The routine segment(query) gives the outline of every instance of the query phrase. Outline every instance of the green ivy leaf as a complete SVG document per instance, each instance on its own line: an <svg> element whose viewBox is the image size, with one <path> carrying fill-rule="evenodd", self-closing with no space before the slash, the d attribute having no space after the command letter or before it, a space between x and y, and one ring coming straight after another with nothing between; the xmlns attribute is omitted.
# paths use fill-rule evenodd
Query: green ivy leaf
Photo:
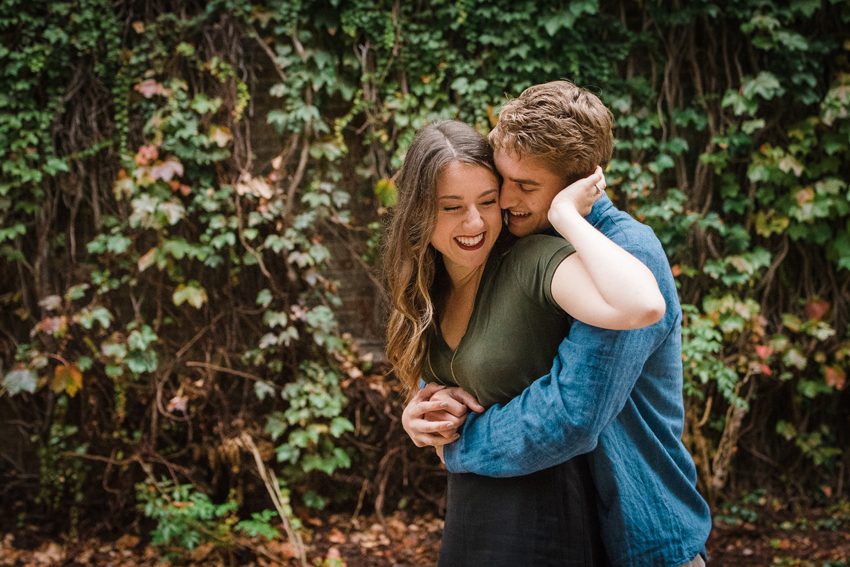
<svg viewBox="0 0 850 567"><path fill-rule="evenodd" d="M85 296L85 291L89 289L90 285L85 283L73 286L66 291L64 298L69 301L74 300L80 299Z"/></svg>
<svg viewBox="0 0 850 567"><path fill-rule="evenodd" d="M265 510L261 513L251 513L252 520L244 520L237 523L234 528L245 532L250 537L254 537L258 535L262 535L268 540L272 540L280 537L280 533L278 529L270 525L270 521L276 514L270 510Z"/></svg>
<svg viewBox="0 0 850 567"><path fill-rule="evenodd" d="M275 389L271 385L266 382L260 381L254 382L254 390L255 394L259 400L263 400L269 395L274 395Z"/></svg>
<svg viewBox="0 0 850 567"><path fill-rule="evenodd" d="M326 506L327 501L316 493L315 491L311 490L304 494L304 502L308 507L315 508L321 510Z"/></svg>
<svg viewBox="0 0 850 567"><path fill-rule="evenodd" d="M204 288L203 288L198 285L190 285L180 284L172 295L173 303L178 306L185 302L187 302L197 309L200 309L208 300L207 294Z"/></svg>
<svg viewBox="0 0 850 567"><path fill-rule="evenodd" d="M37 376L32 370L24 368L18 368L8 373L4 378L2 387L6 388L10 395L15 395L23 391L34 393L37 386Z"/></svg>
<svg viewBox="0 0 850 567"><path fill-rule="evenodd" d="M264 315L264 323L271 328L278 326L285 327L288 323L288 318L285 312L266 311Z"/></svg>
<svg viewBox="0 0 850 567"><path fill-rule="evenodd" d="M255 302L265 308L272 302L273 296L270 290L266 288L260 291Z"/></svg>
<svg viewBox="0 0 850 567"><path fill-rule="evenodd" d="M158 357L156 352L151 350L147 350L142 352L133 352L125 359L125 363L132 372L139 374L146 372L154 372L158 367Z"/></svg>
<svg viewBox="0 0 850 567"><path fill-rule="evenodd" d="M330 428L330 432L332 436L337 438L341 436L344 432L349 431L353 432L354 428L353 424L347 419L342 417L337 417L332 420Z"/></svg>
<svg viewBox="0 0 850 567"><path fill-rule="evenodd" d="M794 425L784 420L779 420L776 424L776 432L780 435L786 439L786 441L790 441L796 437L797 437L797 433L796 429Z"/></svg>
<svg viewBox="0 0 850 567"><path fill-rule="evenodd" d="M191 108L200 114L204 114L208 112L217 112L222 103L222 99L217 97L212 99L202 93L198 93L192 100L191 105L190 103Z"/></svg>
<svg viewBox="0 0 850 567"><path fill-rule="evenodd" d="M745 98L752 99L757 95L766 100L770 100L778 96L782 96L785 91L781 86L776 76L767 71L761 71L755 78L744 82L742 86L742 93Z"/></svg>
<svg viewBox="0 0 850 567"><path fill-rule="evenodd" d="M104 329L108 328L113 320L113 316L105 307L100 306L93 309L85 308L82 309L77 317L77 319L81 326L87 330L92 328L95 322L99 322Z"/></svg>
<svg viewBox="0 0 850 567"><path fill-rule="evenodd" d="M279 411L275 411L268 415L264 431L271 436L273 441L281 437L288 427L288 424L283 413Z"/></svg>

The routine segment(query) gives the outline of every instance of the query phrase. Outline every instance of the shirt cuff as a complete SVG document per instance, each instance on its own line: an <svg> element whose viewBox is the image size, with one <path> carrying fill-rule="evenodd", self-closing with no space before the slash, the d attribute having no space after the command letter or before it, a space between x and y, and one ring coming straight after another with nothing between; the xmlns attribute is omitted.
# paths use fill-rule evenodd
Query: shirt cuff
<svg viewBox="0 0 850 567"><path fill-rule="evenodd" d="M443 447L443 457L445 464L447 470L452 473L465 473L470 472L462 466L460 455L460 447L459 447L463 440L462 438Z"/></svg>

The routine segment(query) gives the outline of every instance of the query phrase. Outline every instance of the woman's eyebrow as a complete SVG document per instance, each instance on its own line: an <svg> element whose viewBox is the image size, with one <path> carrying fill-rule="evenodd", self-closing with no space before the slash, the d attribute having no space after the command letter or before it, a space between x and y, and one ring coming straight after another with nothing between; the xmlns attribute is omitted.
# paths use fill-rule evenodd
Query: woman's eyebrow
<svg viewBox="0 0 850 567"><path fill-rule="evenodd" d="M482 198L492 193L499 193L499 189L493 188L485 191L478 195L478 198ZM462 197L459 195L446 195L439 197L438 201L439 200L451 199L452 200L462 200Z"/></svg>

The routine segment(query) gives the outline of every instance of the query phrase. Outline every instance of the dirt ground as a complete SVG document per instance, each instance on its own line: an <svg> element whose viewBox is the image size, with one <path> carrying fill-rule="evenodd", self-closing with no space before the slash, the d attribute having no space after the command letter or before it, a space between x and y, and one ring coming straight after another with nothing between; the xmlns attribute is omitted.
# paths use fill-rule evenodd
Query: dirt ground
<svg viewBox="0 0 850 567"><path fill-rule="evenodd" d="M138 535L127 534L113 541L105 541L95 538L62 542L39 538L38 530L32 527L19 533L0 535L0 565L22 567L145 567L184 565L190 567L224 566L257 567L297 566L295 549L291 544L279 540L265 541L261 536L230 546L227 551L209 545L197 547L190 556L173 562L161 559L159 551ZM791 567L850 567L850 525L840 516L820 510L814 510L792 521L780 517L760 517L755 523L736 520L716 521L707 546L711 564L720 567ZM306 518L304 532L309 564L318 567L423 567L436 565L443 522L432 514L416 515L401 511L381 520L375 516L352 517L340 514L327 514Z"/></svg>

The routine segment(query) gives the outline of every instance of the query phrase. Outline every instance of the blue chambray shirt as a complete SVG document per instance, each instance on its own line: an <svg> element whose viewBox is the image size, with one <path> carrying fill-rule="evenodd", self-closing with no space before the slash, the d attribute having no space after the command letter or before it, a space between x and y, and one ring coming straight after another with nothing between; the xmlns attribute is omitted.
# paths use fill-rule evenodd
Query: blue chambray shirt
<svg viewBox="0 0 850 567"><path fill-rule="evenodd" d="M444 447L444 458L449 472L466 472L495 477L520 476L553 466L587 452L599 497L599 513L605 546L613 566L674 567L692 560L698 553L705 556L705 544L711 528L710 508L695 488L697 476L693 461L681 442L684 420L681 344L681 308L668 260L653 231L615 208L604 194L586 219L608 237L647 265L655 275L667 305L663 319L650 327L627 331L604 330L576 321L560 347L550 374L539 379L508 404L492 406L485 413L469 415L459 440Z"/></svg>

